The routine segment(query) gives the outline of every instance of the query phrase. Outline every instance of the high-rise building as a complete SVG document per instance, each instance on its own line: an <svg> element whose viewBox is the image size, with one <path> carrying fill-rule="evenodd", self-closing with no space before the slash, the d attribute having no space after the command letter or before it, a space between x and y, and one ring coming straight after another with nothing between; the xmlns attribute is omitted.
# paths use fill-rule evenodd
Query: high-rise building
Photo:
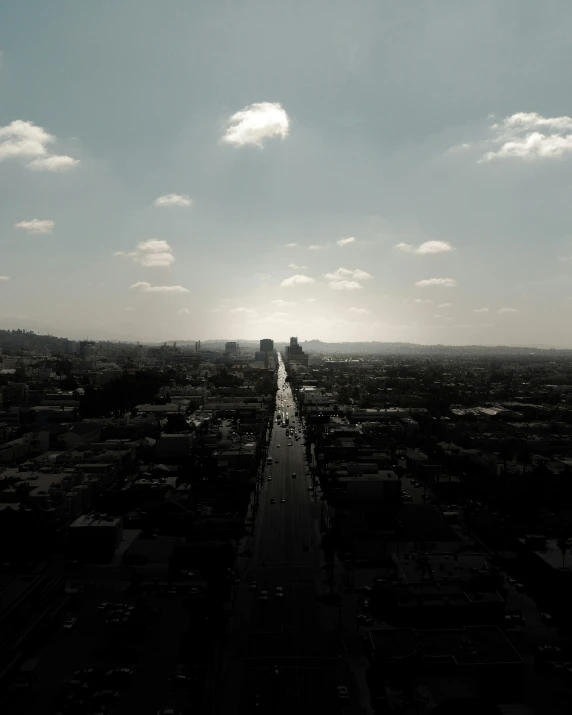
<svg viewBox="0 0 572 715"><path fill-rule="evenodd" d="M229 356L233 355L237 355L239 351L238 344L237 342L228 342L226 343L225 344L225 355Z"/></svg>
<svg viewBox="0 0 572 715"><path fill-rule="evenodd" d="M308 355L304 353L302 347L298 345L298 337L290 337L290 345L285 347L286 362L289 366L294 364L308 366Z"/></svg>
<svg viewBox="0 0 572 715"><path fill-rule="evenodd" d="M262 353L273 352L274 350L274 343L272 339L261 339L260 342L260 352Z"/></svg>

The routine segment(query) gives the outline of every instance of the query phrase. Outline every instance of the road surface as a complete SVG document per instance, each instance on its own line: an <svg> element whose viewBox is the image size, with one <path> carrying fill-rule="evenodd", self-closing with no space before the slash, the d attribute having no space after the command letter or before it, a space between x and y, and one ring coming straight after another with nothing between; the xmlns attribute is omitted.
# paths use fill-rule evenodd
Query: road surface
<svg viewBox="0 0 572 715"><path fill-rule="evenodd" d="M328 711L338 712L350 710L337 696L336 687L345 683L340 638L335 628L324 629L320 611L330 609L319 601L316 584L324 579L324 572L320 568L320 504L309 489L311 479L306 462L301 420L294 416L296 408L281 359L278 370L277 410L289 415L291 428L300 439L286 436L286 428L274 422L268 455L273 463L265 467L263 487L260 491L250 566L245 570L234 601L234 617L225 657L226 667L222 681L217 685L218 697L214 710L221 713L281 713Z"/></svg>

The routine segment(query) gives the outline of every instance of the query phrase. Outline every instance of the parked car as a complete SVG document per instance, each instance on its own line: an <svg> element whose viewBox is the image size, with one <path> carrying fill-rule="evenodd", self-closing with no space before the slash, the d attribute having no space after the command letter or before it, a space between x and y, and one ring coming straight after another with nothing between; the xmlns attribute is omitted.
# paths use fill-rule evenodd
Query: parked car
<svg viewBox="0 0 572 715"><path fill-rule="evenodd" d="M337 686L336 690L338 698L342 700L346 700L350 698L349 693L347 686Z"/></svg>
<svg viewBox="0 0 572 715"><path fill-rule="evenodd" d="M66 618L63 624L63 628L67 630L73 629L75 625L77 620L75 617L69 617L67 618Z"/></svg>
<svg viewBox="0 0 572 715"><path fill-rule="evenodd" d="M540 612L540 618L542 619L544 623L548 625L552 625L554 624L554 620L552 615L548 613L544 612Z"/></svg>

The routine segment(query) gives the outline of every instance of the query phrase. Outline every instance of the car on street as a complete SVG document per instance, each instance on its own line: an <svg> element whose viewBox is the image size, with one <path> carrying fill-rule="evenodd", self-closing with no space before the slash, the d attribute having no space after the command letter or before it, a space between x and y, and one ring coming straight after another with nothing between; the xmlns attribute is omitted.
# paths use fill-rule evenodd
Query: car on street
<svg viewBox="0 0 572 715"><path fill-rule="evenodd" d="M545 624L548 625L553 625L554 623L554 619L552 615L546 612L540 612L540 617Z"/></svg>
<svg viewBox="0 0 572 715"><path fill-rule="evenodd" d="M349 699L349 692L347 687L345 686L337 686L336 690L338 698L342 700L346 700Z"/></svg>
<svg viewBox="0 0 572 715"><path fill-rule="evenodd" d="M267 477L267 481L272 481L272 477L270 475Z"/></svg>
<svg viewBox="0 0 572 715"><path fill-rule="evenodd" d="M70 617L66 618L63 624L63 628L67 630L68 630L72 629L75 625L77 620L75 617Z"/></svg>
<svg viewBox="0 0 572 715"><path fill-rule="evenodd" d="M249 585L249 590L251 591L255 591L257 588L257 582L250 582Z"/></svg>
<svg viewBox="0 0 572 715"><path fill-rule="evenodd" d="M290 442L289 441L288 446L293 446L293 444L294 443Z"/></svg>
<svg viewBox="0 0 572 715"><path fill-rule="evenodd" d="M267 601L268 599L268 591L266 590L262 590L260 593L260 600L263 601Z"/></svg>
<svg viewBox="0 0 572 715"><path fill-rule="evenodd" d="M270 504L276 504L276 500L275 498L271 498L270 500Z"/></svg>
<svg viewBox="0 0 572 715"><path fill-rule="evenodd" d="M275 464L278 464L279 462L278 458L275 459Z"/></svg>
<svg viewBox="0 0 572 715"><path fill-rule="evenodd" d="M286 502L285 498L283 496L280 501L282 503L280 504L285 504Z"/></svg>
<svg viewBox="0 0 572 715"><path fill-rule="evenodd" d="M296 474L294 471L292 474L292 478L296 478Z"/></svg>
<svg viewBox="0 0 572 715"><path fill-rule="evenodd" d="M280 444L277 444L276 447L279 448L280 448Z"/></svg>

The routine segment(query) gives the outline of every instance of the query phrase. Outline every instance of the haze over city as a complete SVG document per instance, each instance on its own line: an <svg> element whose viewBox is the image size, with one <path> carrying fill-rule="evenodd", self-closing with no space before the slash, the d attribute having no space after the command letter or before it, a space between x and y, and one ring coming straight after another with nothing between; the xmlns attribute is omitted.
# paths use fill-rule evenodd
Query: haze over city
<svg viewBox="0 0 572 715"><path fill-rule="evenodd" d="M371 1L200 3L126 0L120 3L30 2L5 4L0 11L0 234L2 241L0 325L77 338L141 340L256 339L265 334L331 341L407 341L425 344L504 344L572 346L566 326L572 311L570 222L572 113L564 88L570 84L570 3L496 2L398 5Z"/></svg>

